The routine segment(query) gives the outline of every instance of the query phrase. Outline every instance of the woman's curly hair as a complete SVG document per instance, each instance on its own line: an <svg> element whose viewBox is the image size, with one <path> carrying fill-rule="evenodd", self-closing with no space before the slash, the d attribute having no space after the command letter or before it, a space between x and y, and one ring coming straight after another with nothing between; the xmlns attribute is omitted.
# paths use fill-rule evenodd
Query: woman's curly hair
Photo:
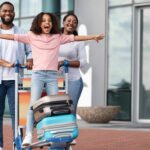
<svg viewBox="0 0 150 150"><path fill-rule="evenodd" d="M50 16L50 17L52 21L52 28L50 32L50 34L56 34L60 33L58 20L56 16L52 13L46 12L42 12L38 14L33 20L30 30L31 31L36 34L38 34L38 35L42 33L42 30L40 26L41 26L43 15L45 15L45 14Z"/></svg>

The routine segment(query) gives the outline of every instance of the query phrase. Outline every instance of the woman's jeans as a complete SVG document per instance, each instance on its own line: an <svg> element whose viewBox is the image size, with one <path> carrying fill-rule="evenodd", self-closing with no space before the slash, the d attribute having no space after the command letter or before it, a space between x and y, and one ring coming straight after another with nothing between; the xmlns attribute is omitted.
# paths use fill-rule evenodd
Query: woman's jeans
<svg viewBox="0 0 150 150"><path fill-rule="evenodd" d="M26 135L27 133L32 134L34 121L33 114L33 112L30 107L33 103L34 101L38 100L41 96L44 86L45 87L47 95L53 95L58 93L57 75L57 71L33 71L32 75L31 84L31 99L29 108L27 116Z"/></svg>
<svg viewBox="0 0 150 150"><path fill-rule="evenodd" d="M69 80L68 87L68 93L70 96L73 102L74 112L72 113L76 114L77 104L78 106L78 101L80 97L81 93L83 89L83 81L81 77L79 80Z"/></svg>
<svg viewBox="0 0 150 150"><path fill-rule="evenodd" d="M13 80L3 80L1 84L0 85L0 147L3 147L3 116L5 108L5 103L6 95L7 95L9 107L10 112L11 116L12 123L13 133L13 138L15 135L15 81Z"/></svg>

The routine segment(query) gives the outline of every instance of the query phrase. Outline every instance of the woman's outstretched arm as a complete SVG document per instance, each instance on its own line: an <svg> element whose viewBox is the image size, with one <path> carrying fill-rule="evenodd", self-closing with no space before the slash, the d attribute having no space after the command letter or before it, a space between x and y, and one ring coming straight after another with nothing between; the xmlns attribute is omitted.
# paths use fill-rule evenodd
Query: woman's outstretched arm
<svg viewBox="0 0 150 150"><path fill-rule="evenodd" d="M0 34L0 39L1 39L14 40L14 34Z"/></svg>
<svg viewBox="0 0 150 150"><path fill-rule="evenodd" d="M98 42L100 40L104 39L104 34L100 34L98 35L94 35L80 36L75 36L74 39L76 41L81 41L92 40L96 40Z"/></svg>

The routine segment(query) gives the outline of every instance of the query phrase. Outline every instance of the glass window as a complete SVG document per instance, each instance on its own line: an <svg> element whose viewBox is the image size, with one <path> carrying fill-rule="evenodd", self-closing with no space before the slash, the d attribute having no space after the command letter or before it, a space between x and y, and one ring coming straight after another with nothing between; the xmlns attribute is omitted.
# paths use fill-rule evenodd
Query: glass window
<svg viewBox="0 0 150 150"><path fill-rule="evenodd" d="M35 16L36 15L40 12L41 12L42 8L42 0L24 0L26 1L21 1L21 17L31 16Z"/></svg>
<svg viewBox="0 0 150 150"><path fill-rule="evenodd" d="M63 19L65 15L68 15L66 14L61 14L61 18L59 19L61 19L61 23L60 25L62 28L63 24Z"/></svg>
<svg viewBox="0 0 150 150"><path fill-rule="evenodd" d="M109 6L120 5L127 4L131 4L132 2L132 0L109 0Z"/></svg>
<svg viewBox="0 0 150 150"><path fill-rule="evenodd" d="M127 8L123 8L111 9L109 13L109 73L108 78L109 76L108 83L108 87L110 87L119 83L126 82L131 82L131 15L132 11L131 7L125 7Z"/></svg>
<svg viewBox="0 0 150 150"><path fill-rule="evenodd" d="M60 26L64 25L61 23L63 23L63 19L65 15L66 15L70 12L73 12L74 8L74 0L61 0L61 13L60 22L61 22Z"/></svg>
<svg viewBox="0 0 150 150"><path fill-rule="evenodd" d="M13 23L17 26L19 26L19 21L18 20L14 20Z"/></svg>
<svg viewBox="0 0 150 150"><path fill-rule="evenodd" d="M60 0L43 0L42 3L42 11L50 12L59 14L60 10Z"/></svg>
<svg viewBox="0 0 150 150"><path fill-rule="evenodd" d="M150 67L150 44L149 40L150 34L150 8L144 8L140 10L140 21L141 21L139 25L140 25L138 29L141 29L139 30L140 34L140 54L140 66L139 75L140 75L139 79L140 84L139 101L139 118L142 119L150 119L150 86L149 82L150 72L149 65Z"/></svg>
<svg viewBox="0 0 150 150"><path fill-rule="evenodd" d="M121 107L121 109L118 115L115 119L120 120L130 120L131 118L131 31L132 23L131 25L132 12L132 8L130 7L123 7L125 8L120 8L110 9L109 14L109 41L108 45L109 47L108 68L108 81L107 100L107 104L110 105L117 105Z"/></svg>
<svg viewBox="0 0 150 150"><path fill-rule="evenodd" d="M136 3L141 2L150 2L150 0L134 0L135 3L138 2Z"/></svg>
<svg viewBox="0 0 150 150"><path fill-rule="evenodd" d="M33 18L29 18L31 19L22 19L21 22L21 26L20 24L21 28L22 28L26 30L27 31L29 31L33 20Z"/></svg>
<svg viewBox="0 0 150 150"><path fill-rule="evenodd" d="M61 0L61 12L72 11L73 9L74 4L74 0Z"/></svg>

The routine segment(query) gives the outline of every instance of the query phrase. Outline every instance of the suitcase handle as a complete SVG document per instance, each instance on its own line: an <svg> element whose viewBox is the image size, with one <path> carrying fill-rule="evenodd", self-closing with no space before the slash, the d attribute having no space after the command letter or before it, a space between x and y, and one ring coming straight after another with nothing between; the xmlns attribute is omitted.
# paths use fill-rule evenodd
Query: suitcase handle
<svg viewBox="0 0 150 150"><path fill-rule="evenodd" d="M53 116L66 114L70 114L71 112L72 111L68 108L64 109L61 109L61 112L60 109L58 109L52 110L51 115Z"/></svg>

